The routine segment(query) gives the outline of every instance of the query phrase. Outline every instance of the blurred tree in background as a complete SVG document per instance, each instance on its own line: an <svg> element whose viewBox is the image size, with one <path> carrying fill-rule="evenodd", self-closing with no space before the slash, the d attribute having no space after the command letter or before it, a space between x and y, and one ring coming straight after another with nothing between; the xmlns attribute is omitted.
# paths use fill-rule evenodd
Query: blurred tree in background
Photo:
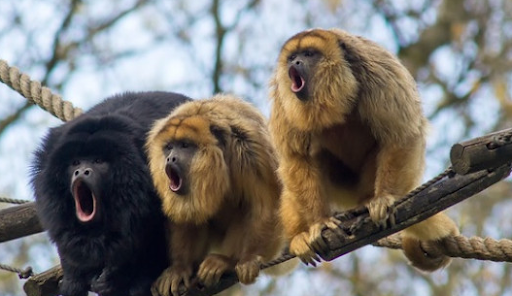
<svg viewBox="0 0 512 296"><path fill-rule="evenodd" d="M255 104L268 115L267 84L281 46L291 35L311 27L338 27L374 40L397 54L416 78L423 99L425 111L432 123L425 180L447 167L449 147L456 141L512 126L512 0L303 0L299 1L243 0L173 0L86 0L1 0L0 5L0 57L84 109L115 93L132 90L164 90L181 92L198 99L219 92L232 92ZM512 295L511 264L456 259L449 268L429 275L421 274L408 266L401 253L369 246L314 269L302 266L290 275L276 279L264 276L254 285L232 289L232 295ZM33 151L47 128L61 123L42 110L26 103L25 99L7 87L0 85L0 196L22 199L34 199L28 182ZM511 189L508 182L502 182L451 209L449 213L460 225L463 234L501 238L512 238L512 210ZM54 246L49 243L44 233L0 244L0 262L20 267L31 265L39 273L59 262ZM22 295L22 283L15 274L0 271L0 295Z"/></svg>

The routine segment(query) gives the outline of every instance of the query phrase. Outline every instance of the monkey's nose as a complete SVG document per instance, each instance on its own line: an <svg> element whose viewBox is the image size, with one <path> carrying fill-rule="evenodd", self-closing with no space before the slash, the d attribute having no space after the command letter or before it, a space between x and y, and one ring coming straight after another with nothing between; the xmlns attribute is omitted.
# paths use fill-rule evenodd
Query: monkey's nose
<svg viewBox="0 0 512 296"><path fill-rule="evenodd" d="M94 180L94 171L92 168L88 167L80 167L74 171L71 180L72 185L76 180L80 179L85 180Z"/></svg>
<svg viewBox="0 0 512 296"><path fill-rule="evenodd" d="M172 157L167 157L166 161L168 164L171 163L175 163L177 162L177 158L174 156Z"/></svg>
<svg viewBox="0 0 512 296"><path fill-rule="evenodd" d="M92 175L93 171L91 168L80 168L76 170L75 170L73 174L75 178L80 177L80 176L87 177L91 175Z"/></svg>

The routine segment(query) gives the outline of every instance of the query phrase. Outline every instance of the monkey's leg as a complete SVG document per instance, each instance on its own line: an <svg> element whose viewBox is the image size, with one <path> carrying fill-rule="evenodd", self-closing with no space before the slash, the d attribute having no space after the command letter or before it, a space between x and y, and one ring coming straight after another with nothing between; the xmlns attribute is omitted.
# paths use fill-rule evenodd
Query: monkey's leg
<svg viewBox="0 0 512 296"><path fill-rule="evenodd" d="M423 139L411 139L407 146L404 147L392 144L383 144L377 155L375 167L376 171L374 196L367 205L371 219L376 223L385 226L388 218L391 218L391 223L394 223L392 213L391 205L398 199L402 197L419 184L424 168L424 143Z"/></svg>
<svg viewBox="0 0 512 296"><path fill-rule="evenodd" d="M306 159L298 157L290 157L282 160L280 171L284 185L280 210L283 224L286 233L290 240L290 252L300 258L304 263L315 265L315 261L320 261L320 257L316 254L315 249L321 249L326 247L326 243L321 236L321 230L326 227L331 228L336 228L337 224L330 216L331 212L328 201L325 196L321 181L321 175L319 170L311 159Z"/></svg>
<svg viewBox="0 0 512 296"><path fill-rule="evenodd" d="M268 248L273 247L268 245L269 237L273 234L271 228L268 233L264 233L258 229L265 221L267 213L260 215L252 212L253 204L247 206L250 212L233 213L233 217L225 232L224 237L219 246L210 253L200 265L198 273L198 277L205 285L210 286L216 284L225 272L231 270L235 271L241 283L245 284L249 284L254 282L259 273L259 267L261 263L261 248ZM271 207L266 211L274 211ZM251 195L246 196L250 201Z"/></svg>
<svg viewBox="0 0 512 296"><path fill-rule="evenodd" d="M201 252L198 248L205 244L202 233L195 225L185 224L174 224L168 221L167 230L171 235L168 243L169 247L169 252L171 259L171 264L159 277L154 283L151 290L153 296L162 295L160 296L179 295L179 287L182 282L186 288L190 288L190 279L192 275L194 261L202 256Z"/></svg>
<svg viewBox="0 0 512 296"><path fill-rule="evenodd" d="M262 262L261 256L264 252L264 248L273 248L271 244L272 240L272 229L268 228L267 234L262 226L269 223L264 219L268 219L268 213L263 213L257 210L252 212L253 208L259 205L250 205L250 213L244 213L242 219L234 222L227 231L226 236L221 246L221 252L227 256L235 259L234 265L234 269L241 283L246 284L250 284L254 282L259 274L259 267ZM266 211L273 211L269 207Z"/></svg>

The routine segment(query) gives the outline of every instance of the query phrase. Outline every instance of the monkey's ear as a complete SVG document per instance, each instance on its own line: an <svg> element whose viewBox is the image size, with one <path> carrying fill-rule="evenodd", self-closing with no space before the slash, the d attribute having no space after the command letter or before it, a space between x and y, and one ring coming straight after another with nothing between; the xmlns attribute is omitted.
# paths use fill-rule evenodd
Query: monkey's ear
<svg viewBox="0 0 512 296"><path fill-rule="evenodd" d="M215 125L211 125L210 127L210 131L215 137L218 141L221 146L225 147L226 145L226 132L220 127Z"/></svg>
<svg viewBox="0 0 512 296"><path fill-rule="evenodd" d="M338 40L338 44L343 54L344 58L351 66L353 71L360 72L362 71L360 64L361 64L361 59L354 51L353 47L350 47L346 42L342 40Z"/></svg>
<svg viewBox="0 0 512 296"><path fill-rule="evenodd" d="M345 42L341 40L338 40L338 44L340 48L344 51L347 51L347 46Z"/></svg>

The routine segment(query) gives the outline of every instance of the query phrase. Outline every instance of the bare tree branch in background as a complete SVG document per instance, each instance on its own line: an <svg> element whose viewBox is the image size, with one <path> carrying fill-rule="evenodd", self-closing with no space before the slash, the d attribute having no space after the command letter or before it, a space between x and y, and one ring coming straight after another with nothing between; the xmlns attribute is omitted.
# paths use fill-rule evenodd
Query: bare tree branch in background
<svg viewBox="0 0 512 296"><path fill-rule="evenodd" d="M56 32L54 36L51 56L45 63L45 72L41 80L42 85L49 86L58 92L69 78L70 75L63 75L63 80L59 82L50 83L50 78L52 77L52 73L60 63L64 63L68 65L69 73L73 72L75 62L80 54L75 51L91 42L95 36L111 28L126 15L135 11L149 1L147 0L138 0L130 7L93 26L85 28L86 33L83 38L73 41L65 41L68 39L63 37L72 27L74 19L80 15L78 11L83 2L80 0L72 0L69 5L66 15L64 17L61 25ZM13 112L13 114L0 121L0 136L9 125L17 121L33 104L25 104Z"/></svg>

